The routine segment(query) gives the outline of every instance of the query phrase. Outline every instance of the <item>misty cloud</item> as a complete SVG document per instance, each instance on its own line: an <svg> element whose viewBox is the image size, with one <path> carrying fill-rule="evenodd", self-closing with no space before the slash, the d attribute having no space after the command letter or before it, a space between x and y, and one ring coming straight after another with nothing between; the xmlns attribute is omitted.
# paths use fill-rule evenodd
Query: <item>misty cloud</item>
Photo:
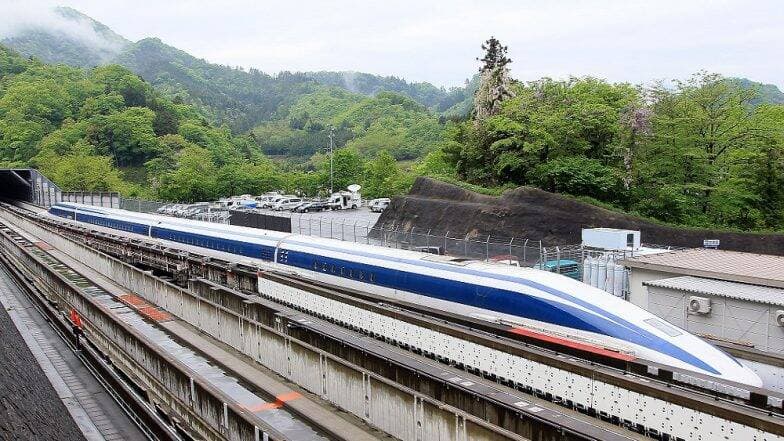
<svg viewBox="0 0 784 441"><path fill-rule="evenodd" d="M0 39L16 38L26 32L42 30L52 34L59 34L64 37L77 41L107 56L118 53L127 42L119 36L108 30L101 32L93 21L67 8L58 9L41 5L19 4L3 6L3 12L0 16Z"/></svg>

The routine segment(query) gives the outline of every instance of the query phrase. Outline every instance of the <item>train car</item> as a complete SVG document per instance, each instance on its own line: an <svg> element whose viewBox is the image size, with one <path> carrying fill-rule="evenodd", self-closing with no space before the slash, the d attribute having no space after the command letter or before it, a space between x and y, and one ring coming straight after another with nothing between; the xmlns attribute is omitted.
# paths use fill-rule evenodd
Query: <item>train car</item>
<svg viewBox="0 0 784 441"><path fill-rule="evenodd" d="M603 291L567 277L542 270L482 262L466 259L249 228L223 225L101 208L62 203L49 210L53 215L101 226L257 259L303 278L355 289L462 315L509 324L512 332L524 333L532 330L572 341L586 342L644 359L744 384L759 387L762 383L757 375L726 353L684 330L676 327L638 307Z"/></svg>

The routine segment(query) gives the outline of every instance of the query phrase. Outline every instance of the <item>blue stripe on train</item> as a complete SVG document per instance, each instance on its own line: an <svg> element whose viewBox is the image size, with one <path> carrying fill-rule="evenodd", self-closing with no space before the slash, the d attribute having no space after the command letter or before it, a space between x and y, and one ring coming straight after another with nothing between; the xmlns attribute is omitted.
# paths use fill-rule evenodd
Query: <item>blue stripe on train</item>
<svg viewBox="0 0 784 441"><path fill-rule="evenodd" d="M316 244L298 242L289 240L288 242L303 246L392 262L403 263L480 277L506 281L521 284L550 294L581 306L602 316L600 334L609 336L640 345L668 355L714 374L720 374L713 367L686 351L668 341L649 332L620 317L587 302L552 287L518 277L489 273L467 268L446 265L419 259L415 261L410 259L390 257L351 249L343 249ZM519 292L489 289L507 294L496 302L487 302L480 290L473 301L459 301L462 303L512 315L539 320L528 315L529 311L514 296L531 297ZM593 323L588 317L596 317L576 308L569 308L557 303L557 308L562 308L564 313L570 309L587 323ZM415 285L416 291L412 291L413 287L405 288L394 288L441 299L439 290L428 293L422 291ZM598 332L577 326L569 326L591 332ZM550 323L559 324L557 320L544 320ZM433 279L448 281L429 276L424 276ZM404 276L401 280L406 281Z"/></svg>
<svg viewBox="0 0 784 441"><path fill-rule="evenodd" d="M610 336L661 352L706 371L719 374L714 368L677 346L614 315L553 288L520 278L485 273L465 268L447 268L442 264L383 256L351 250L337 249L320 245L298 243L302 245L331 251L347 253L394 262L400 262L478 276L521 283L579 304L599 314L591 314L574 307L553 302L516 292L408 272L308 253L287 250L287 259L281 263L313 271L313 265L317 260L331 270L333 265L344 268L344 274L340 277L357 279L360 270L375 279L364 282L467 305L553 324ZM274 247L156 227L152 227L151 236L158 238L269 261L274 257ZM147 225L77 213L76 220L147 235ZM350 270L352 277L347 276ZM357 277L353 277L356 270Z"/></svg>
<svg viewBox="0 0 784 441"><path fill-rule="evenodd" d="M407 272L307 253L288 250L287 262L281 262L289 265L355 280L359 280L358 272L363 271L364 282L435 298L571 328L605 335L640 345L671 356L699 368L715 374L720 373L703 361L673 344L630 323L624 328L606 317L595 315L574 307L517 292L414 273ZM372 273L373 281L369 280Z"/></svg>

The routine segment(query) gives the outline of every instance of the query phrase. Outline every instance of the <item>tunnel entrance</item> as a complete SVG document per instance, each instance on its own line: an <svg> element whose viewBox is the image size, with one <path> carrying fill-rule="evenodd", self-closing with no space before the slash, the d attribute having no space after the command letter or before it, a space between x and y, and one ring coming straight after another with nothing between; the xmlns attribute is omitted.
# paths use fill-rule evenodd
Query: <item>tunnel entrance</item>
<svg viewBox="0 0 784 441"><path fill-rule="evenodd" d="M47 178L35 169L0 169L0 198L8 200L25 202L45 207L49 207L61 199L61 191L58 186L53 183Z"/></svg>

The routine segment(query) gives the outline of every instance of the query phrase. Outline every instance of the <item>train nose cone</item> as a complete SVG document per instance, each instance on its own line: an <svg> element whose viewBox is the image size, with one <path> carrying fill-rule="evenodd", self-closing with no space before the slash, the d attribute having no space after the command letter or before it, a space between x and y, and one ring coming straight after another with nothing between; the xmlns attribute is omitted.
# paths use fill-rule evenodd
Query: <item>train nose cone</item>
<svg viewBox="0 0 784 441"><path fill-rule="evenodd" d="M738 379L729 378L734 381L754 387L763 388L764 384L762 380L753 370L746 366L743 366L741 370L735 375Z"/></svg>

